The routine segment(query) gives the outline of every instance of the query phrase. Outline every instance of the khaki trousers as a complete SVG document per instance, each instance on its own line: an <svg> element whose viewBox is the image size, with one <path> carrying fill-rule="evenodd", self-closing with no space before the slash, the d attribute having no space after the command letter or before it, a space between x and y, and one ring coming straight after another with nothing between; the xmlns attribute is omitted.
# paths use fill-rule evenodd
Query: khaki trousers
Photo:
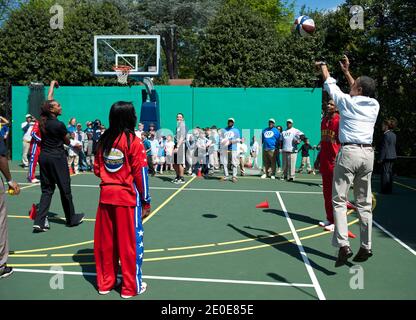
<svg viewBox="0 0 416 320"><path fill-rule="evenodd" d="M244 157L240 157L239 160L239 164L241 175L244 175L245 173L245 159Z"/></svg>
<svg viewBox="0 0 416 320"><path fill-rule="evenodd" d="M352 145L342 146L337 156L332 189L332 202L334 210L334 215L335 229L332 242L333 246L338 247L349 246L348 235L347 212L347 202L349 190L352 183L354 184L354 195L360 222L360 238L361 246L365 249L371 249L372 223L372 201L371 178L373 169L374 155L374 151L372 147L363 147Z"/></svg>
<svg viewBox="0 0 416 320"><path fill-rule="evenodd" d="M299 168L299 172L302 172L304 168L306 168L308 172L312 170L311 166L310 157L302 157L301 167Z"/></svg>
<svg viewBox="0 0 416 320"><path fill-rule="evenodd" d="M236 151L221 150L221 163L223 164L224 170L224 175L228 178L229 174L228 164L231 163L232 171L232 175L233 177L237 177L237 168L240 164L239 155L238 151L234 150Z"/></svg>
<svg viewBox="0 0 416 320"><path fill-rule="evenodd" d="M271 176L275 176L276 172L276 162L277 150L263 150L263 161L264 171L267 176L270 168L271 170Z"/></svg>
<svg viewBox="0 0 416 320"><path fill-rule="evenodd" d="M283 174L285 178L290 179L294 179L295 177L296 167L297 153L293 152L287 152L283 151L282 153L283 167Z"/></svg>
<svg viewBox="0 0 416 320"><path fill-rule="evenodd" d="M68 156L68 166L70 169L73 163L74 165L74 169L75 173L78 173L79 171L79 156L77 155L75 156Z"/></svg>
<svg viewBox="0 0 416 320"><path fill-rule="evenodd" d="M28 166L29 165L28 156L29 151L30 147L30 142L24 141L23 140L22 153L22 162L24 166Z"/></svg>

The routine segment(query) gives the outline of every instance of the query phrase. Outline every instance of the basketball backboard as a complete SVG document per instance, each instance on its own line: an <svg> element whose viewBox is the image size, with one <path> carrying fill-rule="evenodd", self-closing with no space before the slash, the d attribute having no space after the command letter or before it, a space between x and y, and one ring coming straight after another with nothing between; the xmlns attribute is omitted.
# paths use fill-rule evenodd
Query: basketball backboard
<svg viewBox="0 0 416 320"><path fill-rule="evenodd" d="M94 74L98 76L114 76L118 73L112 68L119 66L131 66L130 75L144 77L158 76L161 72L160 57L160 36L156 35L101 35L99 36L94 36Z"/></svg>

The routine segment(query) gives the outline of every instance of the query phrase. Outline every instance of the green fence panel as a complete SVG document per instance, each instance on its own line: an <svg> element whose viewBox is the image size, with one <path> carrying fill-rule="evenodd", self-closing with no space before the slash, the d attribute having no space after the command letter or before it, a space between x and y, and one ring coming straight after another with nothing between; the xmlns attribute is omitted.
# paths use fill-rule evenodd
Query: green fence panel
<svg viewBox="0 0 416 320"><path fill-rule="evenodd" d="M155 86L159 96L160 105L161 127L174 132L176 125L176 115L179 111L184 114L188 128L212 126L224 127L229 117L235 118L237 127L242 130L243 135L248 141L254 134L260 139L260 131L266 127L269 118L276 118L276 125L285 126L286 120L291 117L294 121L294 126L304 132L310 139L312 145L318 144L320 137L320 125L322 97L322 89L300 88L196 88L180 86ZM100 119L107 127L109 110L113 102L120 100L132 101L139 114L140 111L142 86L131 87L61 87L55 91L55 99L59 101L64 109L60 120L67 124L70 118L74 117L85 127L85 122ZM30 92L29 87L14 86L12 90L12 159L17 160L21 159L23 133L21 129L21 124L25 119L25 114L29 112ZM44 89L46 97L48 87Z"/></svg>

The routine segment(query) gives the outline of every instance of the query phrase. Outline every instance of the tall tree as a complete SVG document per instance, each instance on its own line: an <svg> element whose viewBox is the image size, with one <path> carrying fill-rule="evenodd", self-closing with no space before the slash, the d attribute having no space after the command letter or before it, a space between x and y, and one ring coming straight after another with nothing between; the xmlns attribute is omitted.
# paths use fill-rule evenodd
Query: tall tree
<svg viewBox="0 0 416 320"><path fill-rule="evenodd" d="M37 81L46 82L52 78L56 78L63 84L81 85L115 83L115 81L95 78L92 74L93 39L94 34L116 34L129 32L127 22L120 16L117 8L109 3L102 3L83 1L61 1L64 8L64 29L52 29L49 23L52 16L49 11L50 7L56 3L52 0L32 0L12 12L0 31L0 80L9 81L15 84L26 84L31 81Z"/></svg>
<svg viewBox="0 0 416 320"><path fill-rule="evenodd" d="M138 33L157 34L161 36L161 43L165 57L166 68L170 79L175 79L179 77L181 62L180 53L184 55L184 62L193 63L192 56L196 55L196 51L198 47L195 41L195 35L200 34L203 30L211 16L215 13L218 3L222 0L144 0L140 1L129 0L125 1L113 1L120 9L122 14L127 20L132 31ZM185 73L189 76L189 66L184 66Z"/></svg>
<svg viewBox="0 0 416 320"><path fill-rule="evenodd" d="M276 0L227 0L228 3L236 5L245 5L249 7L264 17L272 22L275 26L277 32L282 35L289 34L291 29L291 26L294 20L294 1Z"/></svg>
<svg viewBox="0 0 416 320"><path fill-rule="evenodd" d="M275 53L276 33L271 22L247 6L239 4L227 3L208 26L206 34L201 40L201 46L196 68L196 76L194 82L195 86L253 87L272 87L276 80L272 67L275 62Z"/></svg>

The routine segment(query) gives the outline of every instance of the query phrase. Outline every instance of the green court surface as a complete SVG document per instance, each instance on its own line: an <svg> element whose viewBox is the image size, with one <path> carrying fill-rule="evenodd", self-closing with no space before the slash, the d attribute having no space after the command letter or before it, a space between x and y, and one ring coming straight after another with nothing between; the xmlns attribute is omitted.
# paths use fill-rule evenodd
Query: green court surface
<svg viewBox="0 0 416 320"><path fill-rule="evenodd" d="M296 182L262 180L255 176L240 177L238 183L220 182L216 176L209 179L189 178L184 186L176 186L170 182L172 176L166 174L150 178L153 213L145 222L145 257L143 267L144 279L149 284L146 293L133 299L220 299L239 299L243 300L262 299L282 300L291 299L309 300L326 299L330 300L347 299L416 299L416 231L416 221L413 206L416 189L416 181L397 177L393 195L378 195L378 178L374 176L373 183L376 202L374 212L373 247L374 257L359 266L352 265L334 268L336 250L331 244L331 233L324 231L317 223L325 217L320 175L298 175ZM114 291L106 296L98 296L95 285L95 269L93 255L93 241L94 220L99 194L98 179L91 173L80 174L72 177L72 188L76 212L85 212L87 220L77 228L67 228L62 218L63 214L58 191L54 196L50 211L51 231L39 234L32 233L32 222L28 218L28 211L32 203L38 203L40 196L40 185L25 184L25 171L13 163L13 177L24 186L20 196L8 196L10 255L8 264L15 268L15 273L8 278L0 280L0 299L62 299L67 300L120 299L120 292ZM348 217L350 229L358 237L350 241L355 254L359 247L359 228L356 214L351 212ZM58 272L63 274L63 289L53 289L56 282ZM255 209L256 204L266 200L270 203L270 209ZM362 282L356 280L360 274Z"/></svg>

